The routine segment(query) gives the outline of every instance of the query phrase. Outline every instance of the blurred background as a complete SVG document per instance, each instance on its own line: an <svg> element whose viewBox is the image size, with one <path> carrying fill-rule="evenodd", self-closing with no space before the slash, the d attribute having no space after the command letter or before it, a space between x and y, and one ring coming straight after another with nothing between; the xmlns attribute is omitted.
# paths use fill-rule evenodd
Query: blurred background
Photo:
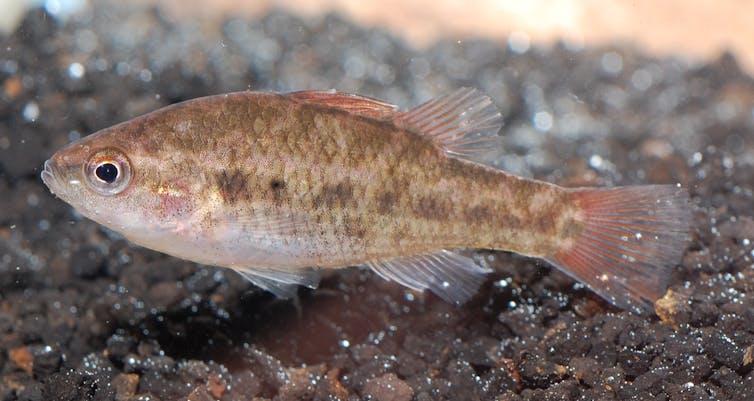
<svg viewBox="0 0 754 401"><path fill-rule="evenodd" d="M0 400L84 399L137 401L146 399L375 400L731 400L754 399L754 137L754 23L754 1L455 0L324 0L244 1L0 0ZM503 252L475 252L495 270L473 301L458 307L380 279L365 269L344 269L324 278L318 290L301 289L299 302L279 301L229 270L197 265L142 248L86 219L49 192L38 176L45 159L72 140L169 104L211 94L250 89L281 91L331 88L379 98L406 108L462 86L476 87L491 97L504 116L503 150L494 164L510 172L567 186L599 186L679 183L690 191L694 220L691 240L655 316L638 316L616 309L545 262Z"/></svg>
<svg viewBox="0 0 754 401"><path fill-rule="evenodd" d="M531 42L545 44L563 39L573 46L591 46L619 42L629 42L654 55L682 55L696 61L714 58L724 51L733 51L749 72L754 71L754 25L750 22L754 11L754 2L743 1L669 0L659 2L650 0L618 0L607 2L596 0L485 0L463 1L409 0L354 1L342 0L270 0L248 1L220 0L210 2L198 0L137 0L128 3L144 7L159 4L176 18L196 18L253 17L262 15L275 8L285 9L301 16L314 17L335 11L366 27L382 27L418 46L426 46L441 37L483 37L511 41L521 45ZM11 32L20 20L26 8L43 5L51 14L65 16L79 12L96 3L108 3L108 0L0 0L0 31Z"/></svg>

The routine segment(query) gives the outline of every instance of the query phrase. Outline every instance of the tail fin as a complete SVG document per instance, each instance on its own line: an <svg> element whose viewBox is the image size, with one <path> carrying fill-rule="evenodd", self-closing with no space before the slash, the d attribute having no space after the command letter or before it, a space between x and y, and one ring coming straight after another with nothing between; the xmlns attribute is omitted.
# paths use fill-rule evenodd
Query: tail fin
<svg viewBox="0 0 754 401"><path fill-rule="evenodd" d="M580 188L568 189L574 202L581 208L575 220L581 227L576 226L574 237L568 241L548 260L566 273L585 284L599 295L619 307L639 312L650 310L654 301L664 294L672 268L679 262L688 240L691 215L688 193L679 187L671 185L640 186L609 188Z"/></svg>

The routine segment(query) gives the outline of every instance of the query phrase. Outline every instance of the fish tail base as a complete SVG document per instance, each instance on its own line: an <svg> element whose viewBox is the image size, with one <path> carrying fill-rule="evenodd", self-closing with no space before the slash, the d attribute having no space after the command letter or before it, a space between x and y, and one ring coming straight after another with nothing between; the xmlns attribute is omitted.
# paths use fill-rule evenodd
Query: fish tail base
<svg viewBox="0 0 754 401"><path fill-rule="evenodd" d="M651 309L654 301L663 295L673 267L679 262L689 238L688 234L691 216L688 193L677 185L648 185L611 188L581 188L567 189L578 210L572 237L564 241L558 250L548 260L569 275L584 283L599 295L619 307L640 313Z"/></svg>

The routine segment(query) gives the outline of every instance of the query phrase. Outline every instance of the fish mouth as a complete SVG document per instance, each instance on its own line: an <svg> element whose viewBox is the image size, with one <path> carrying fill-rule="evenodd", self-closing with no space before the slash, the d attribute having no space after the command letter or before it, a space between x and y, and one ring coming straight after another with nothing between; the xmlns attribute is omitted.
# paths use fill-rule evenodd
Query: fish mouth
<svg viewBox="0 0 754 401"><path fill-rule="evenodd" d="M51 193L55 194L55 190L58 186L58 181L57 177L59 176L58 172L58 168L56 164L51 160L47 160L44 164L44 168L41 174L41 178L44 183L49 189Z"/></svg>

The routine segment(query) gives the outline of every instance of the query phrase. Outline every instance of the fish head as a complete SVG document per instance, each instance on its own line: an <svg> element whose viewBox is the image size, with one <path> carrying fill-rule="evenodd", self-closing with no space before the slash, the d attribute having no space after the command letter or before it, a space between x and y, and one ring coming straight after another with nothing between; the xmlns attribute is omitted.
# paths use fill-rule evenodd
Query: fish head
<svg viewBox="0 0 754 401"><path fill-rule="evenodd" d="M176 189L185 182L178 178L180 172L175 169L176 161L157 153L145 151L144 142L134 134L134 124L121 124L98 132L74 142L61 149L45 162L41 177L51 192L72 206L84 216L122 234L137 243L142 243L178 227L193 207L191 193Z"/></svg>

